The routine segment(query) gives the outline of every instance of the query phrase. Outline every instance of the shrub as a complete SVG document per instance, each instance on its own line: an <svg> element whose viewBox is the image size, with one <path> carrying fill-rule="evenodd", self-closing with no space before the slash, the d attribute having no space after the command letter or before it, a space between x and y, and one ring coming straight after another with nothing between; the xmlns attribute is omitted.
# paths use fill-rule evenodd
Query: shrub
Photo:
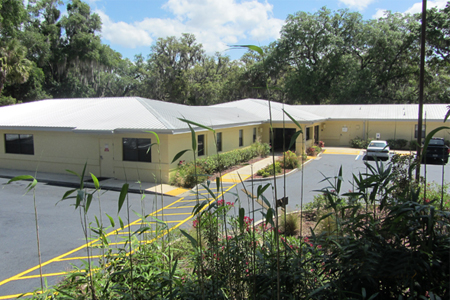
<svg viewBox="0 0 450 300"><path fill-rule="evenodd" d="M213 174L247 161L255 157L262 156L266 156L269 152L269 145L266 143L254 143L249 147L241 149L236 149L219 155L215 155L204 158L197 159L198 174L203 175L197 180L193 180L194 173L193 162L185 163L181 161L179 162L177 170L170 180L170 184L178 186L190 188L207 179L207 174Z"/></svg>
<svg viewBox="0 0 450 300"><path fill-rule="evenodd" d="M413 151L417 149L418 145L418 144L417 140L411 140L409 143L409 150L413 150Z"/></svg>
<svg viewBox="0 0 450 300"><path fill-rule="evenodd" d="M281 232L286 236L293 236L297 234L299 228L298 215L297 213L288 213L290 214L286 214L286 218L283 217L285 216L280 217Z"/></svg>
<svg viewBox="0 0 450 300"><path fill-rule="evenodd" d="M253 144L252 143L251 148L253 148L255 152L256 150L257 155L261 157L266 157L270 152L270 146L268 145L270 144L257 142Z"/></svg>
<svg viewBox="0 0 450 300"><path fill-rule="evenodd" d="M275 174L274 173L274 164L271 164L262 169L257 172L257 175L264 177L272 176L281 173L282 169L280 163L281 162L275 162Z"/></svg>
<svg viewBox="0 0 450 300"><path fill-rule="evenodd" d="M319 146L316 145L312 147L315 148L316 153L321 153L322 152L322 148Z"/></svg>
<svg viewBox="0 0 450 300"><path fill-rule="evenodd" d="M325 145L326 144L322 141L319 141L318 146L321 148L323 148Z"/></svg>
<svg viewBox="0 0 450 300"><path fill-rule="evenodd" d="M388 139L387 142L390 148L390 149L397 150L401 150L407 147L408 141L404 139L398 139L396 140L392 139Z"/></svg>
<svg viewBox="0 0 450 300"><path fill-rule="evenodd" d="M283 169L294 169L299 167L299 160L296 154L293 152L289 150L288 151L284 153L282 158L279 160L280 164Z"/></svg>
<svg viewBox="0 0 450 300"><path fill-rule="evenodd" d="M208 176L206 174L205 170L201 165L197 165L196 171L198 176L195 176L195 167L193 161L178 168L177 169L170 179L170 184L182 187L189 188L193 187L198 184L206 180Z"/></svg>
<svg viewBox="0 0 450 300"><path fill-rule="evenodd" d="M350 140L350 146L353 148L367 148L368 145L370 141L362 139L358 136L353 139Z"/></svg>
<svg viewBox="0 0 450 300"><path fill-rule="evenodd" d="M312 147L310 147L306 149L306 154L309 156L316 156L317 154L316 148Z"/></svg>
<svg viewBox="0 0 450 300"><path fill-rule="evenodd" d="M408 143L408 141L404 139L399 139L396 141L399 148L399 150L404 149L407 147Z"/></svg>

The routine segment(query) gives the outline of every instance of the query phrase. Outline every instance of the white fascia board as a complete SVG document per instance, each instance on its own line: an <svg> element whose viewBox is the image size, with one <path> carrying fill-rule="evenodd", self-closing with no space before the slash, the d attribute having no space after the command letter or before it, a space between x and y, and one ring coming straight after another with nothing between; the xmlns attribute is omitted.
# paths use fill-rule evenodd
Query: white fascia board
<svg viewBox="0 0 450 300"><path fill-rule="evenodd" d="M267 122L261 121L255 121L257 122L239 123L227 124L223 125L209 126L205 125L205 126L213 129L214 130L226 129L231 128L245 126L253 126L260 125L265 123ZM184 128L180 129L177 129L173 130L173 134L182 134L189 133L191 132L189 128ZM194 131L197 132L203 132L208 130L201 127L193 127Z"/></svg>
<svg viewBox="0 0 450 300"><path fill-rule="evenodd" d="M0 126L0 129L3 130L15 130L34 131L41 131L50 132L54 131L61 132L69 132L73 131L74 127L48 127L28 126Z"/></svg>

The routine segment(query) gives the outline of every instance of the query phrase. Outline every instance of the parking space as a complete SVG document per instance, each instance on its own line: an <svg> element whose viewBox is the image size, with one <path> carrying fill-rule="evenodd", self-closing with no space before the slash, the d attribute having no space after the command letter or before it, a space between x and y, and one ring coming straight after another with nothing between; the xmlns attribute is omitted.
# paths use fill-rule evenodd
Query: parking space
<svg viewBox="0 0 450 300"><path fill-rule="evenodd" d="M7 179L0 179L2 211L0 213L1 237L0 257L0 299L12 299L23 293L30 293L40 286L40 276L34 220L33 194L24 195L24 189L28 183L22 182L5 185ZM39 183L36 190L36 194L42 262L42 272L49 285L55 284L63 278L71 268L70 264L80 265L80 259L86 259L86 248L95 249L93 255L98 258L101 254L96 247L98 239L86 243L82 232L79 213L67 202L61 202L55 206L67 189L63 187L53 186ZM209 189L213 191L214 197L204 188L199 188L197 192L185 193L185 197L175 197L156 195L146 195L142 205L141 194L129 194L128 199L131 211L141 211L144 205L147 213L151 211L150 215L166 222L168 230L155 227L155 222L145 223L153 227L148 234L154 238L143 242L151 242L173 230L183 226L190 226L192 217L191 213L198 201L212 203L236 186L238 179L231 175L224 175L222 185L218 191L213 181ZM101 195L99 203L97 199L92 202L88 217L89 221L93 222L96 216L100 216L101 209L104 223L109 221L105 213L115 218L118 227L117 208L118 192L109 191ZM111 230L108 235L112 242L113 247L123 247L123 236L127 234L129 226L132 233L141 226L144 222L133 213L128 225L123 229ZM126 215L123 210L120 215L122 220L126 221ZM251 175L242 174L240 178L244 180ZM153 221L149 216L146 221Z"/></svg>
<svg viewBox="0 0 450 300"><path fill-rule="evenodd" d="M324 178L329 177L332 184L342 165L343 171L343 180L342 191L352 190L352 175L367 172L363 151L346 150L334 151L327 150L324 154L306 164L302 170L288 176L277 178L275 187L273 179L257 181L247 180L250 176L249 172L227 174L222 177L221 185L218 190L215 182L211 182L209 188L214 194L214 198L207 189L200 187L196 193L190 192L178 197L155 195L146 195L142 202L142 194L130 193L128 197L130 211L142 211L166 222L169 230L191 225L192 210L198 202L206 201L210 204L219 199L235 203L234 213L242 206L248 215L252 215L255 210L255 220L262 219L261 211L265 203L253 201L259 186L271 185L264 194L269 201L289 196L288 210L292 211L313 200L320 190L331 184ZM7 179L1 179L0 204L3 208L0 212L0 271L0 299L12 299L23 293L29 293L40 286L40 281L34 220L33 193L24 194L27 182L21 182L5 185ZM38 215L43 274L50 285L57 283L70 269L70 264L80 265L80 259L86 258L86 247L94 247L98 240L94 240L88 243L84 240L79 213L68 201L57 203L68 189L66 188L39 183L36 189L36 199ZM123 237L127 232L127 227L122 230L117 230L117 203L120 192L108 191L93 201L87 218L94 222L94 216L103 216L103 223L108 222L105 212L116 220L116 229L110 231L109 236L116 247L123 245ZM443 177L447 183L450 170L449 165L422 165L422 174L427 176L427 181L441 183ZM133 212L129 221L123 209L120 215L123 220L129 224L131 231L138 229L143 223ZM168 233L158 228L152 228L150 233L156 238Z"/></svg>
<svg viewBox="0 0 450 300"><path fill-rule="evenodd" d="M289 197L288 211L298 210L303 205L309 202L313 201L315 195L319 194L321 189L328 187L333 190L332 185L336 183L334 178L338 173L342 165L343 177L341 192L344 193L353 189L353 174L365 173L369 171L364 162L375 165L376 161L364 159L365 155L365 151L356 149L340 148L330 151L329 148L319 157L306 164L304 168L300 171L288 176L276 179L276 198L275 195L275 185L273 179L269 179L251 182L246 180L245 187L240 187L236 192L238 196L227 195L229 201L236 198L241 199L249 210L251 210L251 205L246 204L250 199L246 191L253 191L255 195L259 185L263 186L269 182L270 186L264 194L267 199L280 199L285 196ZM427 182L434 182L441 184L443 178L445 183L450 181L450 164L444 165L421 165L421 175L427 179ZM389 164L389 161L382 161L385 165Z"/></svg>

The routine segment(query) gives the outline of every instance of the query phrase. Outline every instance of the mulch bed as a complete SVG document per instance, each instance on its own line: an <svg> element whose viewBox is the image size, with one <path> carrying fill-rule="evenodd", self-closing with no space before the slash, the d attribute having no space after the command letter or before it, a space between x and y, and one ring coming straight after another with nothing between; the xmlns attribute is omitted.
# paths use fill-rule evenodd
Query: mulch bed
<svg viewBox="0 0 450 300"><path fill-rule="evenodd" d="M256 157L243 164L233 166L229 168L224 170L221 172L217 172L213 174L208 177L208 180L212 181L213 179L214 181L216 177L224 176L222 175L229 173L238 169L245 166L250 165L259 161L263 159L265 159L265 157Z"/></svg>
<svg viewBox="0 0 450 300"><path fill-rule="evenodd" d="M256 157L243 164L233 166L220 172L217 172L213 174L208 177L208 180L213 181L217 177L223 176L225 174L229 173L238 169L245 166L250 165L259 161L266 158L267 157ZM256 173L248 179L255 179L272 178L270 177L265 177L257 175ZM294 169L284 169L284 170L286 174L292 171ZM277 175L282 175L285 173L280 173L276 175L279 176Z"/></svg>

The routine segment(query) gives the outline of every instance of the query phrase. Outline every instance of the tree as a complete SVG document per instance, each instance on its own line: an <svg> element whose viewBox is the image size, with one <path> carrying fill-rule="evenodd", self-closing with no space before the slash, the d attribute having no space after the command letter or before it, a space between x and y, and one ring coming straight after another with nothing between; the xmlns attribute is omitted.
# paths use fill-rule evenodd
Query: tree
<svg viewBox="0 0 450 300"><path fill-rule="evenodd" d="M0 49L0 95L6 82L11 84L18 83L23 83L28 79L30 71L32 67L32 63L26 59L26 48L20 44L19 40L13 39L4 44Z"/></svg>
<svg viewBox="0 0 450 300"><path fill-rule="evenodd" d="M355 62L346 57L352 44L347 44L346 37L354 37L352 30L361 25L361 16L356 13L349 13L346 9L333 14L326 7L313 14L300 12L293 15L289 15L281 31L281 37L277 43L269 62L279 66L278 70L286 73L286 81L285 90L291 102L318 104L326 102L332 98L335 82L345 75Z"/></svg>

